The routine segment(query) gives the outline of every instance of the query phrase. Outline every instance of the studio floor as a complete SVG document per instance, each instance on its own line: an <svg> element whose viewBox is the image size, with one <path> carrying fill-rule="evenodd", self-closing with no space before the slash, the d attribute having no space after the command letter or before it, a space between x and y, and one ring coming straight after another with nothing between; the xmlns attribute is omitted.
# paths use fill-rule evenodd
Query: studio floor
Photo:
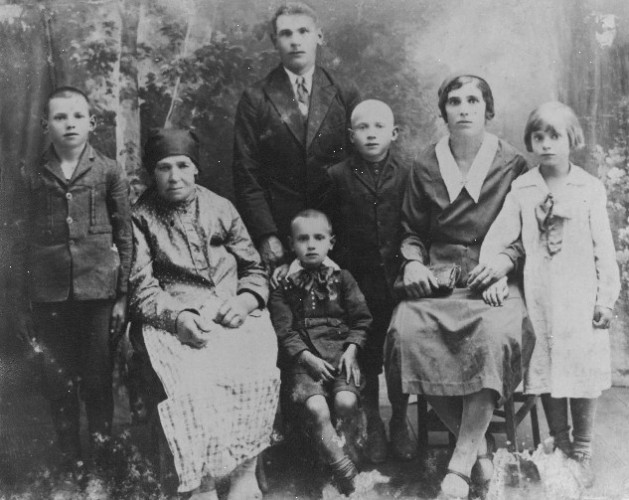
<svg viewBox="0 0 629 500"><path fill-rule="evenodd" d="M0 356L0 499L88 499L92 500L167 499L156 480L151 434L145 425L132 425L126 389L123 385L116 383L115 447L113 455L118 462L115 471L103 481L86 478L73 493L60 493L55 487L55 466L59 460L46 402L40 394L27 358L22 355L5 355ZM600 401L595 434L595 451L593 463L597 478L594 489L581 490L570 473L570 465L557 454L547 454L541 447L535 452L530 420L526 417L518 429L518 441L521 449L533 452L531 459L538 466L541 481L531 481L525 471L515 486L507 471L515 458L505 450L505 435L495 434L499 450L495 457L496 470L490 486L481 490L474 488L470 498L550 500L565 498L629 500L629 388L615 387L605 392ZM429 499L437 497L448 459L447 433L430 433L428 449L423 450L418 459L404 463L391 460L377 466L363 466L354 498L375 499ZM324 470L284 456L281 445L264 454L269 489L264 498L275 500L323 498L327 500L342 498L330 484ZM412 396L408 418L414 440L417 435L416 405ZM386 422L391 412L382 383L381 412ZM549 436L540 404L539 417L542 441Z"/></svg>

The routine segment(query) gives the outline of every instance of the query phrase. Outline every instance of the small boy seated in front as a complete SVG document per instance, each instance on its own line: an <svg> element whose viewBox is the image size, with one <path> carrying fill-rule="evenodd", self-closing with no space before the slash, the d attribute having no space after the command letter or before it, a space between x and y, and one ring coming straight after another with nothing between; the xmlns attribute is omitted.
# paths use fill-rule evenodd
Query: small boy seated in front
<svg viewBox="0 0 629 500"><path fill-rule="evenodd" d="M325 462L330 465L338 488L344 494L349 494L355 490L356 467L343 450L340 439L332 423L332 413L339 419L349 419L355 415L359 398L361 376L357 358L358 350L364 346L372 319L363 295L349 272L342 269L327 256L335 243L331 223L325 214L316 210L308 209L297 214L292 220L290 242L296 258L289 267L287 276L272 293L269 303L272 319L278 338L278 366L282 371L283 388L291 404L295 404L303 412L311 439ZM329 400L333 401L333 413L328 404Z"/></svg>

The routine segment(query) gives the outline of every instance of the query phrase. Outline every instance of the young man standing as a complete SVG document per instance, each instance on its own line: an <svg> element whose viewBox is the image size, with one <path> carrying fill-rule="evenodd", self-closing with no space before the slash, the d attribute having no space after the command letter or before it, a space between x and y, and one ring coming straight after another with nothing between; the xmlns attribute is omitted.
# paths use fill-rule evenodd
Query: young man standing
<svg viewBox="0 0 629 500"><path fill-rule="evenodd" d="M325 69L316 65L317 49L324 39L315 12L306 4L289 2L279 7L272 20L271 38L282 62L264 78L245 91L238 105L235 122L234 162L233 167L237 206L266 265L271 269L286 261L285 254L291 217L305 208L319 208L329 184L326 174L327 167L339 162L347 156L350 115L360 96L355 87L341 81Z"/></svg>

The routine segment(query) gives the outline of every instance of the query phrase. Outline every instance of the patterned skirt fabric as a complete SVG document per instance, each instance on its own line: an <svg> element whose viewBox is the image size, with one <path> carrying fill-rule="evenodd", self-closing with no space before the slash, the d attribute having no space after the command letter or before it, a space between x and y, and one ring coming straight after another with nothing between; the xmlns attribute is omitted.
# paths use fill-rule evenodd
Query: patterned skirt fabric
<svg viewBox="0 0 629 500"><path fill-rule="evenodd" d="M459 287L448 297L402 301L394 311L386 341L386 363L397 363L400 371L403 393L442 396L461 396L477 392L484 388L497 392L499 404L512 393L522 380L536 341L523 302L517 287L511 285L509 297L501 307L492 307L484 303L481 297Z"/></svg>
<svg viewBox="0 0 629 500"><path fill-rule="evenodd" d="M227 475L244 461L257 455L269 445L278 400L279 386L279 371L276 367L276 337L266 310L256 316L250 315L242 326L236 329L224 329L219 326L209 334L211 339L203 349L196 349L182 344L170 333L148 326L144 326L144 338L151 362L164 387L167 397L158 407L161 423L172 453L180 482L178 490L184 492L195 489L206 474L215 477Z"/></svg>

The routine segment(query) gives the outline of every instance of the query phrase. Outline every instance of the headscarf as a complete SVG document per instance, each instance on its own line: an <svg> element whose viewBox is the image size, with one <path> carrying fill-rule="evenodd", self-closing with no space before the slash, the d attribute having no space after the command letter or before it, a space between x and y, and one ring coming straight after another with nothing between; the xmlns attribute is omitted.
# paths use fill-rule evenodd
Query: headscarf
<svg viewBox="0 0 629 500"><path fill-rule="evenodd" d="M143 163L148 172L152 174L157 163L164 158L170 156L183 155L187 156L193 161L195 165L199 166L199 141L196 135L190 130L174 129L153 129L150 132L144 148L144 159Z"/></svg>

